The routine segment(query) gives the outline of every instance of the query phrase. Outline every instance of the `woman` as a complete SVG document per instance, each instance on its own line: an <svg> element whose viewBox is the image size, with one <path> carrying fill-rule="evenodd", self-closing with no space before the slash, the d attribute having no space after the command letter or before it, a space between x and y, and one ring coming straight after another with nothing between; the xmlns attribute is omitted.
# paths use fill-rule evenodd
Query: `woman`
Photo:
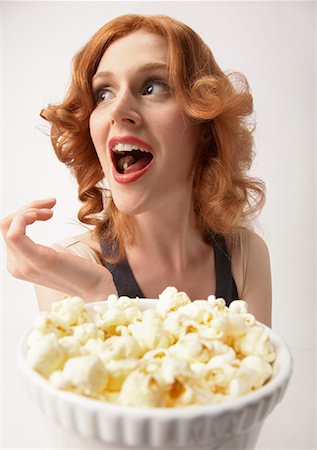
<svg viewBox="0 0 317 450"><path fill-rule="evenodd" d="M271 282L268 252L264 241L251 230L251 217L262 208L264 200L264 184L247 176L253 157L252 127L249 120L252 113L252 98L245 78L240 74L225 75L216 63L210 50L196 33L185 25L169 17L129 15L115 18L98 31L74 59L73 76L66 98L60 105L51 105L41 113L51 124L51 140L58 158L70 167L78 182L80 200L84 203L78 214L80 221L93 226L90 231L57 244L50 248L36 244L26 236L26 227L37 221L51 219L55 199L37 200L3 220L1 228L7 246L8 268L13 275L36 284L40 309L49 309L52 302L65 295L79 295L86 301L100 300L115 292L124 295L156 298L166 286L171 285L186 292L192 299L205 298L211 294L224 297L228 304L235 298L244 298L249 304L249 310L260 320L270 326L271 306ZM109 191L102 186L105 177L109 186Z"/></svg>

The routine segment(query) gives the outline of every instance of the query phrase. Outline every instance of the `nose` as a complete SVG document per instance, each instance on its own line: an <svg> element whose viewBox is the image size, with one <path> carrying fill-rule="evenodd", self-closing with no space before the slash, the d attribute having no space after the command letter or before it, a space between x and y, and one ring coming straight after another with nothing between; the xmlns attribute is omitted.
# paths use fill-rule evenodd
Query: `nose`
<svg viewBox="0 0 317 450"><path fill-rule="evenodd" d="M111 110L110 115L111 124L114 125L116 124L121 125L123 124L133 126L138 126L141 122L141 116L136 100L130 91L126 89L116 96L116 97L113 101Z"/></svg>

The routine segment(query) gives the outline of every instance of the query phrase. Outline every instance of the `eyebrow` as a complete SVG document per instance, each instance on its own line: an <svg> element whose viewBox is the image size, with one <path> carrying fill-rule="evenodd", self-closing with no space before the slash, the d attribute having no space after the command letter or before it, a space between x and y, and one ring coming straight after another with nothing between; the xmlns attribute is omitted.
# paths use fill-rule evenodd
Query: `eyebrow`
<svg viewBox="0 0 317 450"><path fill-rule="evenodd" d="M141 65L137 69L137 73L142 73L154 70L161 69L168 70L168 65L164 63L156 62L152 62ZM93 76L92 81L93 82L101 78L105 78L113 75L114 74L110 71L100 71Z"/></svg>

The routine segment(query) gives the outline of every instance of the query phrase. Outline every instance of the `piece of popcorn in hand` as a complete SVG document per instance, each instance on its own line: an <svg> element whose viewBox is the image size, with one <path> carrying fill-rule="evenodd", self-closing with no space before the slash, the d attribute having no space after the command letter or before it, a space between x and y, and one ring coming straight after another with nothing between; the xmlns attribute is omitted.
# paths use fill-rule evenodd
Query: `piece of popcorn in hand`
<svg viewBox="0 0 317 450"><path fill-rule="evenodd" d="M63 376L69 386L77 392L85 395L92 396L100 394L107 386L109 377L104 365L96 355L90 354L92 355L85 355L72 358L66 361L63 370Z"/></svg>
<svg viewBox="0 0 317 450"><path fill-rule="evenodd" d="M47 378L54 371L60 369L63 365L66 359L66 353L61 345L59 344L58 339L54 333L43 335L42 339L35 341L32 346L28 349L26 357L28 363L31 367L42 375Z"/></svg>
<svg viewBox="0 0 317 450"><path fill-rule="evenodd" d="M51 311L70 326L78 325L84 323L87 318L87 312L85 308L85 303L80 297L74 296L75 297L70 297L53 303Z"/></svg>

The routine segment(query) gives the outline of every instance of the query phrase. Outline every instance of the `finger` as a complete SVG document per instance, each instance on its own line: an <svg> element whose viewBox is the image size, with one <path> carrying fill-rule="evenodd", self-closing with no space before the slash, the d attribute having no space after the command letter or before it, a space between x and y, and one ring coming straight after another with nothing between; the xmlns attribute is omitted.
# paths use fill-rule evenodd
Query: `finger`
<svg viewBox="0 0 317 450"><path fill-rule="evenodd" d="M53 207L56 203L56 198L54 197L50 197L52 198L41 199L35 200L26 205L23 209L28 208L48 208Z"/></svg>
<svg viewBox="0 0 317 450"><path fill-rule="evenodd" d="M26 258L31 258L37 254L37 246L26 234L26 227L32 224L37 220L37 216L35 212L28 212L23 215L15 216L12 221L9 229L6 235L6 242L10 250L15 252L20 255L24 256Z"/></svg>
<svg viewBox="0 0 317 450"><path fill-rule="evenodd" d="M7 234L6 239L8 250L12 252L14 256L18 255L20 261L25 260L27 270L21 270L25 272L24 276L29 277L31 268L35 269L41 265L50 263L50 256L57 254L57 252L51 248L38 244L37 244L25 234L27 225L30 225L36 221L36 212L25 213L23 216L17 216L13 219L9 230Z"/></svg>
<svg viewBox="0 0 317 450"><path fill-rule="evenodd" d="M21 245L23 238L27 238L29 242L31 242L35 245L33 241L26 236L26 226L33 224L37 220L47 220L51 217L53 212L50 210L43 210L38 212L36 211L28 211L23 214L14 216L12 220L9 228L6 234L3 233L8 243L16 245Z"/></svg>
<svg viewBox="0 0 317 450"><path fill-rule="evenodd" d="M27 226L33 224L37 219L37 213L33 211L34 212L30 211L23 214L14 216L11 222L10 227L7 234L7 239L11 241L15 241L17 239L21 236L25 235Z"/></svg>
<svg viewBox="0 0 317 450"><path fill-rule="evenodd" d="M35 208L28 211L26 211L25 214L27 214L29 219L29 220L34 217L36 217L35 218L34 222L36 220L45 221L50 219L53 215L53 210L47 208L39 209L35 209ZM30 224L32 223L27 223Z"/></svg>
<svg viewBox="0 0 317 450"><path fill-rule="evenodd" d="M52 217L53 213L52 209L46 208L41 208L43 209L35 208L29 208L21 213L16 213L6 218L1 221L1 229L3 236L5 236L14 218L15 217L24 215L28 214L28 221L27 225L29 225L35 221L36 220L44 221L48 220ZM29 221L31 217L34 218L33 222L29 222Z"/></svg>

